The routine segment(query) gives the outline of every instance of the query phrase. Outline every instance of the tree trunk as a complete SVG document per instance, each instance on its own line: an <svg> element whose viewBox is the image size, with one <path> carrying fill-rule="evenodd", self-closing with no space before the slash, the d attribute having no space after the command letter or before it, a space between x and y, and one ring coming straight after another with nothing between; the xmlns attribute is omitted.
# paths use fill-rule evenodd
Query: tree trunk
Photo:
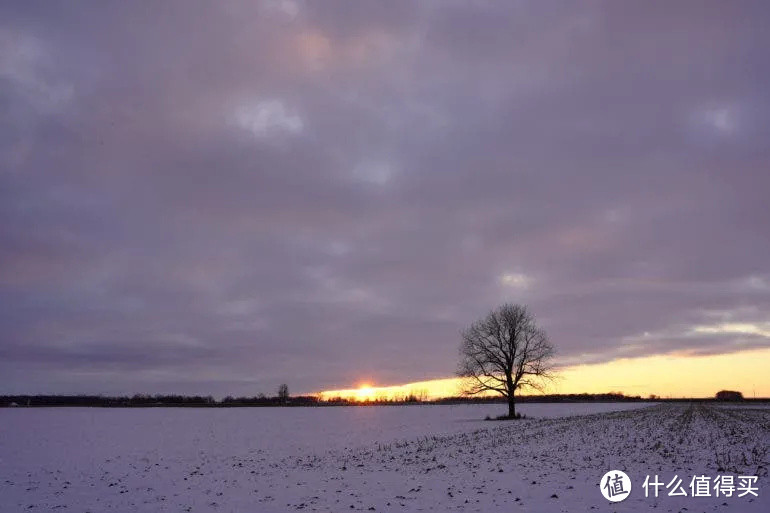
<svg viewBox="0 0 770 513"><path fill-rule="evenodd" d="M508 416L511 418L515 418L516 413L515 410L515 399L513 394L510 394L507 399L508 399Z"/></svg>

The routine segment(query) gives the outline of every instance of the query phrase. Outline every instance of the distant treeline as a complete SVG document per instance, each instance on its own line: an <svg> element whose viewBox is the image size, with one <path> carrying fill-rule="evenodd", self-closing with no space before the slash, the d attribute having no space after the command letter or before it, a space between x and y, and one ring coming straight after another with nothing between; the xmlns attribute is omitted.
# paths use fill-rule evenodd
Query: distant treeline
<svg viewBox="0 0 770 513"><path fill-rule="evenodd" d="M287 405L300 406L314 405L318 403L318 398L311 396L300 396L288 398L259 396L238 398L227 397L219 401L210 396L156 395L138 395L121 397L94 395L12 395L0 396L0 406L85 406L108 407L143 407L166 406L193 407L259 406L283 406Z"/></svg>
<svg viewBox="0 0 770 513"><path fill-rule="evenodd" d="M578 394L559 394L537 395L524 395L516 397L516 403L536 402L540 403L563 402L627 402L649 400L644 399L640 396L627 396L619 392L610 392L601 394L590 394L586 393ZM447 403L502 403L508 401L503 397L487 397L483 398L471 397L453 397L451 398L443 398L435 401L440 404Z"/></svg>
<svg viewBox="0 0 770 513"><path fill-rule="evenodd" d="M54 406L81 407L239 407L314 406L362 406L416 404L489 404L506 402L503 397L450 397L432 400L422 399L412 395L397 399L379 399L363 401L340 397L322 399L316 396L269 397L262 395L251 397L226 397L218 401L211 396L154 395L139 395L118 397L95 395L8 395L0 396L0 407L50 407ZM601 394L556 394L517 397L517 402L526 403L612 402L626 402L645 401L660 402L734 400L752 401L752 399L736 398L661 398L657 396L627 396L619 392L612 392ZM753 399L757 401L767 401L767 399Z"/></svg>
<svg viewBox="0 0 770 513"><path fill-rule="evenodd" d="M343 397L329 398L325 399L322 403L331 404L373 405L382 404L410 404L414 403L427 404L491 404L506 403L507 399L501 396L459 396L434 399L421 399L413 395L400 399L377 399L363 400L348 399ZM525 396L517 396L516 402L614 402L637 401L649 400L636 396L632 397L623 395L622 393L611 392L603 394L558 394Z"/></svg>

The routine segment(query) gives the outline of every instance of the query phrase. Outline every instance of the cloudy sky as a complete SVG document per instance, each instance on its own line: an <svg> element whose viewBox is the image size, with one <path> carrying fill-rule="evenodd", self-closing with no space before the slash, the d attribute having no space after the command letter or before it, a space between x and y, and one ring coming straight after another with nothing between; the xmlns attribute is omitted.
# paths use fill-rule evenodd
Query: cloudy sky
<svg viewBox="0 0 770 513"><path fill-rule="evenodd" d="M19 0L0 6L0 392L172 392L226 394L272 393L285 380L293 392L348 387L362 381L391 384L451 376L457 366L458 330L503 301L525 302L548 332L564 365L664 354L716 354L770 346L770 34L767 2L372 2L40 2Z"/></svg>

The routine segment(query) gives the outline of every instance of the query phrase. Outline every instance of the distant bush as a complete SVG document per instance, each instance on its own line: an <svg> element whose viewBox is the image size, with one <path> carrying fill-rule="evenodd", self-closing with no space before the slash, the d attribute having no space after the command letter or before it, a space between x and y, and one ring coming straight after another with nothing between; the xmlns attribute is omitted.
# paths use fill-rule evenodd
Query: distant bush
<svg viewBox="0 0 770 513"><path fill-rule="evenodd" d="M716 400L725 401L740 401L744 399L742 393L738 391L723 390L716 393Z"/></svg>

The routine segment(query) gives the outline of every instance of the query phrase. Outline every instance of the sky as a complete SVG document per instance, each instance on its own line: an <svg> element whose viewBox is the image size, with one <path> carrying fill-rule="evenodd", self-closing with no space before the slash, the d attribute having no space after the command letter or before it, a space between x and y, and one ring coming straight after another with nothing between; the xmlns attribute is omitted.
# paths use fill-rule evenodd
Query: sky
<svg viewBox="0 0 770 513"><path fill-rule="evenodd" d="M61 2L5 1L0 7L0 393L197 393L219 395L271 394L285 381L293 393L419 382L452 377L457 367L461 329L504 301L526 303L557 349L557 365L581 373L565 391L606 387L667 395L687 392L683 383L698 377L717 390L748 371L739 361L770 363L770 60L770 8L766 2L503 2L99 1ZM629 361L649 374L640 383L616 373ZM751 370L757 388L770 396L770 377ZM682 366L644 365L676 358ZM692 370L672 381L676 368Z"/></svg>

